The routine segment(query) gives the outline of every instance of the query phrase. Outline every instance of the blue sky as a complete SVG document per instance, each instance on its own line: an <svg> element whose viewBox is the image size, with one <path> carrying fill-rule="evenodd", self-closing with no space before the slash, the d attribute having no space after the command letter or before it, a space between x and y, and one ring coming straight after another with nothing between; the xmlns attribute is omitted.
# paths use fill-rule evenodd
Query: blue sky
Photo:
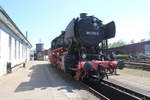
<svg viewBox="0 0 150 100"><path fill-rule="evenodd" d="M128 44L132 39L136 42L140 41L142 39L150 39L150 8L149 3L150 5L150 0L0 0L0 4L17 25L24 34L28 30L28 34L29 40L35 48L35 44L39 42L40 39L45 45L45 48L49 48L51 40L53 39L60 34L60 31L65 29L65 28L72 18L77 17L78 17L81 12L89 13L87 14L89 15L93 15L97 17L101 20L102 20L104 24L114 20L116 24L116 37L110 40L109 41L109 42L120 41L124 41Z"/></svg>

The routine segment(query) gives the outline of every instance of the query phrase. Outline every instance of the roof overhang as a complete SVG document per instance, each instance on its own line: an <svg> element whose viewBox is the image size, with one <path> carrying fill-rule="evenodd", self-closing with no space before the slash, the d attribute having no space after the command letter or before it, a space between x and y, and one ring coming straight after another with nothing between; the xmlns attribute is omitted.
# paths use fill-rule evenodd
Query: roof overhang
<svg viewBox="0 0 150 100"><path fill-rule="evenodd" d="M33 46L31 44L27 39L22 33L16 25L8 15L3 8L0 7L0 21L4 23L9 29L13 31L16 36L20 38L31 48Z"/></svg>

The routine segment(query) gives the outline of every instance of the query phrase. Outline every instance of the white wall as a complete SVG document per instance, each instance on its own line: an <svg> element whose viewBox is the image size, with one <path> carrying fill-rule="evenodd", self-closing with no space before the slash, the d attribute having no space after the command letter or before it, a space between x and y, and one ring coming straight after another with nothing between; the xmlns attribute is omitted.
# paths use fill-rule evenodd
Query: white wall
<svg viewBox="0 0 150 100"><path fill-rule="evenodd" d="M8 47L9 44L8 43L9 35L7 34L2 30L1 31L1 62L0 71L0 75L5 74L6 73L6 69L7 61L9 61L9 54L8 49L9 51L9 45Z"/></svg>
<svg viewBox="0 0 150 100"><path fill-rule="evenodd" d="M0 75L3 75L7 73L7 62L11 62L13 68L14 65L22 63L26 61L26 58L28 62L30 56L30 54L29 56L30 52L30 48L25 45L27 43L22 42L18 37L14 35L12 31L10 30L4 25L0 22ZM16 47L15 44L15 40L16 42ZM11 39L11 43L10 41ZM16 53L15 51L16 49ZM16 58L15 56L16 54Z"/></svg>

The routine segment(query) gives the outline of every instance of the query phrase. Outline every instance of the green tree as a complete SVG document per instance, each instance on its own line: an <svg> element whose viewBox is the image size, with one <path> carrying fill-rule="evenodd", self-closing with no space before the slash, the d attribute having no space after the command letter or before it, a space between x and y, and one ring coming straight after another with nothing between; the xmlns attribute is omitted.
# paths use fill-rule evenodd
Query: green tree
<svg viewBox="0 0 150 100"><path fill-rule="evenodd" d="M132 44L136 42L132 39L130 43Z"/></svg>
<svg viewBox="0 0 150 100"><path fill-rule="evenodd" d="M116 41L118 42L109 43L108 46L110 48L111 48L122 46L127 44L123 41Z"/></svg>
<svg viewBox="0 0 150 100"><path fill-rule="evenodd" d="M148 32L148 37L150 37L150 32ZM150 38L148 38L148 41L150 41Z"/></svg>
<svg viewBox="0 0 150 100"><path fill-rule="evenodd" d="M145 40L146 39L141 39L140 42L144 42Z"/></svg>

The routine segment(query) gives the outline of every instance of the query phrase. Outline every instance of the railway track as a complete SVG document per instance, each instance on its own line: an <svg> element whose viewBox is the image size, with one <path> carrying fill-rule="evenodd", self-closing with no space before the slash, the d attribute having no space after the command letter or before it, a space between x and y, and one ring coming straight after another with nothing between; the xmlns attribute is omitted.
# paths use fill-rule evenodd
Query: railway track
<svg viewBox="0 0 150 100"><path fill-rule="evenodd" d="M150 59L145 60L141 59L133 60L128 59L130 60L123 60L126 62L132 62L139 63L143 63L150 64Z"/></svg>
<svg viewBox="0 0 150 100"><path fill-rule="evenodd" d="M103 79L102 84L108 85L107 86L109 87L117 90L130 96L138 100L150 100L150 96L143 95L142 93L139 93L129 89L123 87L112 83L104 80Z"/></svg>
<svg viewBox="0 0 150 100"><path fill-rule="evenodd" d="M84 84L88 85L90 87L95 91L96 91L101 94L104 95L106 95L104 96L110 99L104 99L107 100L150 100L150 97L147 96L140 93L138 93L129 89L122 87L107 81L103 80L100 84L92 82L84 82Z"/></svg>
<svg viewBox="0 0 150 100"><path fill-rule="evenodd" d="M57 73L60 77L61 75L61 78L65 80L67 83L71 83L74 87L81 89L84 89L88 91L93 95L94 95L98 98L100 99L98 100L111 100L104 95L97 91L93 88L88 85L83 83L84 82L78 81L76 81L73 79L74 78L69 75L71 74L65 74L63 71L59 70L58 70L53 67L53 69L56 69L52 71L56 71L54 72Z"/></svg>
<svg viewBox="0 0 150 100"><path fill-rule="evenodd" d="M97 97L101 100L110 100L110 99L101 93L97 91L97 90L86 84L81 82L81 84L85 86L88 90L88 91Z"/></svg>
<svg viewBox="0 0 150 100"><path fill-rule="evenodd" d="M149 63L145 63L131 62L124 62L126 67L135 68L137 68L150 71L150 64Z"/></svg>

